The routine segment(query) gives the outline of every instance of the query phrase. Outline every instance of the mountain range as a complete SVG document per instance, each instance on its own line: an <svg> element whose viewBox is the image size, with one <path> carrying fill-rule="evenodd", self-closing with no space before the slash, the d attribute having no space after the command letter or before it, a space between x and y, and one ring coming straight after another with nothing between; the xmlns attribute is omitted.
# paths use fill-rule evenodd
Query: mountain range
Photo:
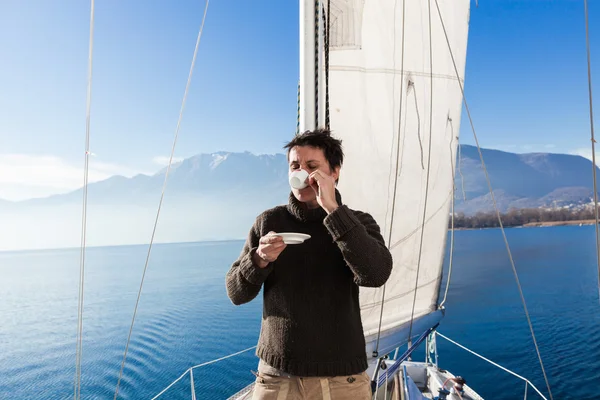
<svg viewBox="0 0 600 400"><path fill-rule="evenodd" d="M164 242L244 238L256 215L266 208L286 202L289 191L287 180L287 162L284 154L256 155L248 152L240 153L218 152L210 154L201 154L174 164L170 172L156 240ZM591 202L592 193L592 164L587 158L574 155L543 153L516 154L497 150L481 149L500 209L539 207L575 207ZM165 168L152 175L138 175L131 178L116 176L88 185L88 245L147 243L153 226L164 180ZM0 201L0 249L71 247L80 243L82 188L68 193L18 202ZM456 172L456 211L470 214L493 209L491 199L477 149L468 145L462 145Z"/></svg>
<svg viewBox="0 0 600 400"><path fill-rule="evenodd" d="M575 207L590 203L593 197L593 171L591 161L581 156L564 154L538 153L517 154L496 150L482 149L482 153L499 209L504 212L512 208L563 207ZM480 211L493 211L493 205L477 148L463 144L460 149L460 156L457 167L455 183L457 187L456 210L471 214Z"/></svg>

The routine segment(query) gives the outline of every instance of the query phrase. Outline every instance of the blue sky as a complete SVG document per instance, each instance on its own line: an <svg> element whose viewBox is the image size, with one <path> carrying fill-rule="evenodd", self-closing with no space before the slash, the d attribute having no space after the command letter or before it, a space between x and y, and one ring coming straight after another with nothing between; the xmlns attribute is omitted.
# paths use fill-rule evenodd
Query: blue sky
<svg viewBox="0 0 600 400"><path fill-rule="evenodd" d="M590 152L583 2L572 0L480 0L478 8L472 3L467 61L466 92L482 146L518 152L545 151L580 153ZM34 0L22 1L10 0L0 3L0 176L1 198L24 198L78 186L83 161L89 18L89 2L81 0ZM154 172L170 148L204 5L204 1L174 0L129 1L105 0L96 2L91 147L95 154L92 181L117 173ZM180 157L219 150L276 153L295 130L298 70L298 1L272 1L212 0L210 6L181 130L176 155ZM593 73L600 82L600 5L592 0L590 10ZM460 141L469 144L474 143L464 113Z"/></svg>

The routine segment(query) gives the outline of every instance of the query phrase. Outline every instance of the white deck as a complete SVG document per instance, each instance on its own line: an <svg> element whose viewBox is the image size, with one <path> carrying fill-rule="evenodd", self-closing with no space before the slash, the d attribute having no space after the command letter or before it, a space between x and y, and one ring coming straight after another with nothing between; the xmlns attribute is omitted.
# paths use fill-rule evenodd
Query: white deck
<svg viewBox="0 0 600 400"><path fill-rule="evenodd" d="M394 376L394 382L390 381L378 389L376 400L412 400L433 399L439 395L439 390L445 382L446 384L445 388L451 391L452 383L448 380L455 377L452 373L438 369L435 365L419 362L406 361L401 364L401 368ZM463 386L464 392L459 395L451 392L447 397L447 400L484 400L476 392L466 385ZM405 387L403 377L403 369L405 366L407 374L415 385L418 391L405 391ZM392 360L388 360L386 365L390 366L395 362ZM398 385L398 390L395 389Z"/></svg>

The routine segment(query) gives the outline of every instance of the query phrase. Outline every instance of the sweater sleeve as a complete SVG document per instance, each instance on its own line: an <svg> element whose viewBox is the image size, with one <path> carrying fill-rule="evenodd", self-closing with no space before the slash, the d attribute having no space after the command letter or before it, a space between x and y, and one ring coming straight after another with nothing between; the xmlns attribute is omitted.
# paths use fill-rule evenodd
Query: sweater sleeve
<svg viewBox="0 0 600 400"><path fill-rule="evenodd" d="M226 282L227 294L233 304L240 305L251 301L257 296L264 282L274 267L270 264L265 268L261 268L254 263L253 256L259 246L260 234L260 216L256 220L249 233L243 248L239 257L232 265L226 276Z"/></svg>
<svg viewBox="0 0 600 400"><path fill-rule="evenodd" d="M391 273L393 262L391 254L386 246L378 225L371 215L367 213L357 212L356 214L345 205L341 205L324 219L324 224L340 249L345 260L355 277L355 281L359 286L372 287L379 287L385 284Z"/></svg>

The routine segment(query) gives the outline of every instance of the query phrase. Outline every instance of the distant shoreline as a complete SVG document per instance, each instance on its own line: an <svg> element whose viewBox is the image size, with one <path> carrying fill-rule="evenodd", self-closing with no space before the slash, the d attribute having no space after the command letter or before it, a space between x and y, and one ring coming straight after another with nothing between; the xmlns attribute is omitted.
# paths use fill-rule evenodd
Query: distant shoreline
<svg viewBox="0 0 600 400"><path fill-rule="evenodd" d="M516 225L504 226L504 228L528 228L545 227L566 226L581 225L581 226L585 225L587 226L595 224L595 219L586 219L584 220L553 221L537 222L532 222L520 225ZM498 226L494 226L490 227L458 227L453 230L470 230L493 229L498 229Z"/></svg>
<svg viewBox="0 0 600 400"><path fill-rule="evenodd" d="M586 225L595 224L594 208L586 207L582 209L570 209L566 208L546 209L537 208L521 209L512 209L500 215L501 222L504 227L542 227L559 226ZM453 220L449 221L449 228L453 225L455 229L476 229L497 228L501 225L496 212L479 212L466 216L464 212L455 213Z"/></svg>
<svg viewBox="0 0 600 400"><path fill-rule="evenodd" d="M539 227L556 226L579 225L595 225L595 219L586 219L584 220L558 221L534 222L532 222L522 225L524 227Z"/></svg>

